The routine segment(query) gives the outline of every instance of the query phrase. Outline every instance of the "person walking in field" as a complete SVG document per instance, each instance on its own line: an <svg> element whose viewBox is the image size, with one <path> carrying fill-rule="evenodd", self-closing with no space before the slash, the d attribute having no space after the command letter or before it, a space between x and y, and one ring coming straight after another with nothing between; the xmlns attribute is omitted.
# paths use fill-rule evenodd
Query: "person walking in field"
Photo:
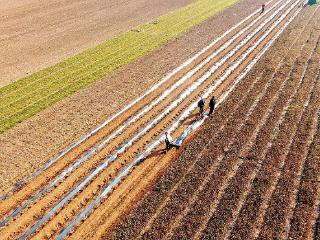
<svg viewBox="0 0 320 240"><path fill-rule="evenodd" d="M203 98L201 97L199 100L197 105L198 105L200 117L203 117L203 112L205 103Z"/></svg>
<svg viewBox="0 0 320 240"><path fill-rule="evenodd" d="M212 114L215 108L216 102L215 103L215 98L213 95L211 99L210 98L209 107L210 109L208 115L209 116Z"/></svg>
<svg viewBox="0 0 320 240"><path fill-rule="evenodd" d="M165 132L165 142L166 146L165 150L167 151L171 149L172 147L176 147L174 148L179 149L180 146L174 143L172 138L168 132Z"/></svg>
<svg viewBox="0 0 320 240"><path fill-rule="evenodd" d="M261 14L264 13L265 9L265 4L262 4L261 9Z"/></svg>

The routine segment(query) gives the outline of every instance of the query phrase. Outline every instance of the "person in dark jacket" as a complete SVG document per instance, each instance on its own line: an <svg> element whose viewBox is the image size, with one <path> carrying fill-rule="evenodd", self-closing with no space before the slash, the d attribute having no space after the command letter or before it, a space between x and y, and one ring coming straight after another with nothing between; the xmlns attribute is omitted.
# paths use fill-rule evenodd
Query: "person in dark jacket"
<svg viewBox="0 0 320 240"><path fill-rule="evenodd" d="M210 98L209 107L210 109L208 115L210 116L213 112L215 108L216 102L215 103L215 98L213 95L211 99Z"/></svg>
<svg viewBox="0 0 320 240"><path fill-rule="evenodd" d="M205 103L203 98L201 96L200 101L199 99L197 106L198 104L199 110L200 117L203 117L203 112Z"/></svg>
<svg viewBox="0 0 320 240"><path fill-rule="evenodd" d="M261 9L261 14L264 13L265 9L265 4L262 4Z"/></svg>

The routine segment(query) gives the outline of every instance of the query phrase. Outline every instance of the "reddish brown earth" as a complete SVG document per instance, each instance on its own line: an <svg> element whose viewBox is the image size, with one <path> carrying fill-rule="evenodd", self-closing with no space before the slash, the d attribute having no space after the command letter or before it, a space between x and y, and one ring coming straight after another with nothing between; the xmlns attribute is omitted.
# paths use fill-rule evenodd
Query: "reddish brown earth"
<svg viewBox="0 0 320 240"><path fill-rule="evenodd" d="M51 65L88 48L93 47L109 38L131 29L134 27L147 22L159 16L193 2L195 0L134 0L109 0L105 1L91 0L47 0L43 1L37 0L12 0L12 1L0 0L0 16L1 20L0 25L1 32L0 39L0 87L10 83L10 82Z"/></svg>
<svg viewBox="0 0 320 240"><path fill-rule="evenodd" d="M0 156L0 189L3 191L34 171L67 145L73 142L100 123L117 110L122 108L133 99L139 96L149 87L156 83L167 73L179 65L185 60L204 47L210 42L259 6L261 1L245 0L238 3L200 25L195 27L182 36L171 41L167 44L109 76L95 83L40 113L34 117L18 125L0 136L1 147Z"/></svg>
<svg viewBox="0 0 320 240"><path fill-rule="evenodd" d="M319 111L320 107L320 31L317 26L320 20L320 7L314 6L305 9L240 84L219 107L214 115L196 135L173 164L169 167L128 216L112 231L106 231L104 237L108 239L311 239L319 239L320 169L319 147L320 133ZM87 224L94 220L89 218Z"/></svg>

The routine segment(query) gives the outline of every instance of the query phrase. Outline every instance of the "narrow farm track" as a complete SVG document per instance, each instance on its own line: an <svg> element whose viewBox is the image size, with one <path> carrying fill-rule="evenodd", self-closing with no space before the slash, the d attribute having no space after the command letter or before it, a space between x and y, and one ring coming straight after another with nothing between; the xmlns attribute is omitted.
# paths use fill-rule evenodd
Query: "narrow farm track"
<svg viewBox="0 0 320 240"><path fill-rule="evenodd" d="M193 213L193 209L198 207L195 203L207 197L208 192L216 194L219 201L206 204L208 209L201 209L210 215L203 217L200 226L189 227L191 236L199 236L207 234L225 234L212 232L214 215L226 210L220 207L222 202L227 200L228 190L233 187L239 173L249 168L248 177L241 179L249 192L252 179L257 173L257 165L238 158L254 148L265 126L270 127L279 125L279 133L283 130L281 121L286 121L284 113L294 104L298 104L316 91L306 89L317 89L316 76L297 78L299 74L309 74L310 65L317 60L318 44L318 34L307 26L304 34L290 36L292 44L288 52L294 51L298 54L296 58L288 57L284 54L276 54L271 61L276 67L272 70L253 71L248 75L253 81L244 81L247 73L301 10L301 5L305 1L289 0L268 1L266 11L262 14L258 10L236 25L198 54L186 62L138 99L73 145L65 150L28 178L18 184L1 197L0 210L0 234L5 239L25 239L29 238L42 239L63 239L71 235L74 239L105 236L143 195L166 169L174 158L175 150L162 156L160 142L165 131L170 131L177 141L182 141L191 131L199 126L204 120L197 120L196 103L200 95L207 98L213 95L218 99L218 108L213 120L225 122L218 131L212 135L212 142L219 141L222 146L212 149L205 148L186 172L181 171L181 181L164 196L159 208L143 218L146 222L133 230L132 235L143 238L178 237L181 223L189 225L187 216ZM300 118L295 125L304 124L305 114L313 115L317 105L311 97L306 106L307 110L303 108L294 109L293 117ZM220 104L229 105L230 114L226 114ZM261 118L262 122L252 123L252 119ZM316 128L316 123L312 121L312 133ZM303 13L300 18L305 20L308 13ZM301 165L297 172L303 171ZM179 216L178 208L183 211ZM308 137L308 141L312 141L313 137ZM286 82L281 77L286 75ZM318 11L312 13L318 16Z"/></svg>
<svg viewBox="0 0 320 240"><path fill-rule="evenodd" d="M273 47L264 60L244 79L253 85L240 85L217 110L210 126L206 126L195 140L147 194L132 213L114 230L103 235L111 239L191 239L195 238L206 239L286 239L315 239L315 226L318 216L319 197L318 138L319 84L319 65L320 61L319 30L315 27L320 19L320 8L316 6L304 11L292 25L286 36ZM310 213L305 215L304 210Z"/></svg>

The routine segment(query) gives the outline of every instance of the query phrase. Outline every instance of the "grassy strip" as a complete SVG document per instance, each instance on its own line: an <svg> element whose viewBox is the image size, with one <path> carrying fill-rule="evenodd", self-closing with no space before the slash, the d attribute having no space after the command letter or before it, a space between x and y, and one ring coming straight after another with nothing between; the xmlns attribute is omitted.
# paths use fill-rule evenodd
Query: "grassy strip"
<svg viewBox="0 0 320 240"><path fill-rule="evenodd" d="M83 52L65 60L51 67L44 69L25 78L19 80L0 89L0 133L5 131L42 110L88 85L89 84L107 75L113 71L129 63L147 53L155 49L164 43L190 29L191 27L200 23L224 9L235 3L238 0L198 0L198 1L178 10L158 18L156 21L140 26L133 30L108 40L94 48L89 49Z"/></svg>

